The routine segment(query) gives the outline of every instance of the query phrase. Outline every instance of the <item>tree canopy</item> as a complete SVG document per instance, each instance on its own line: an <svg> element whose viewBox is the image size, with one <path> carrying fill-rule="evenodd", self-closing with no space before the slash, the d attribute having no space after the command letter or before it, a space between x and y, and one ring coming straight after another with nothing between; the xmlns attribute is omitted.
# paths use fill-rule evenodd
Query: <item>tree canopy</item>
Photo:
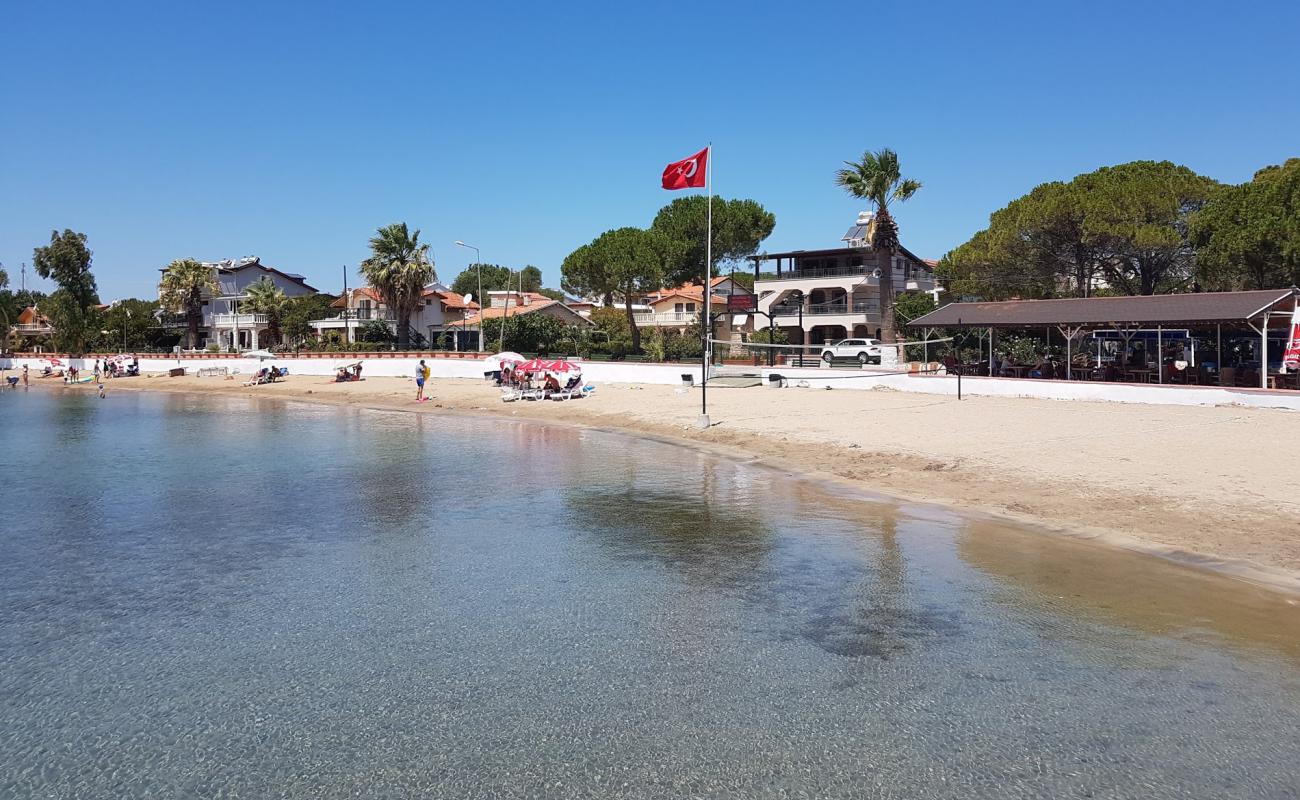
<svg viewBox="0 0 1300 800"><path fill-rule="evenodd" d="M896 152L887 147L877 151L865 151L859 162L845 162L845 167L836 172L836 184L852 195L870 201L877 211L884 212L893 202L903 202L911 198L922 186L920 181L902 178L900 161Z"/></svg>
<svg viewBox="0 0 1300 800"><path fill-rule="evenodd" d="M429 245L419 241L420 230L411 231L404 221L381 227L369 242L372 255L361 263L360 270L372 288L381 296L388 307L394 311L397 318L397 339L399 347L407 347L410 335L410 317L419 304L424 287L436 279L436 273L429 257Z"/></svg>
<svg viewBox="0 0 1300 800"><path fill-rule="evenodd" d="M96 283L91 270L92 254L87 245L87 238L85 234L66 229L61 233L52 230L49 246L35 248L33 266L41 277L54 280L59 287L42 310L49 318L54 329L55 347L74 353L84 353L87 343L98 334L98 299Z"/></svg>
<svg viewBox="0 0 1300 800"><path fill-rule="evenodd" d="M851 195L871 203L876 212L871 228L871 244L876 254L880 277L878 289L881 301L881 336L884 341L893 342L897 339L893 303L893 256L899 246L898 228L889 211L891 203L908 201L921 187L920 181L902 177L900 162L896 152L887 147L877 151L866 151L858 162L845 162L845 167L836 172L835 183Z"/></svg>
<svg viewBox="0 0 1300 800"><path fill-rule="evenodd" d="M1070 181L1044 184L990 216L990 225L942 259L938 272L950 291L993 299L1016 297L1088 296L1099 278L1112 293L1151 294L1191 287L1196 254L1189 233L1190 222L1220 187L1217 182L1171 162L1135 161L1080 175Z"/></svg>
<svg viewBox="0 0 1300 800"><path fill-rule="evenodd" d="M282 343L281 324L285 313L288 309L288 299L283 290L267 277L263 277L246 288L247 299L245 303L248 310L254 313L263 314L267 317L268 332L273 343L278 344Z"/></svg>
<svg viewBox="0 0 1300 800"><path fill-rule="evenodd" d="M187 346L192 349L197 347L198 330L201 322L203 296L205 292L215 294L220 290L212 268L192 258L186 258L172 261L162 275L159 294L162 308L169 313L185 315L187 322Z"/></svg>
<svg viewBox="0 0 1300 800"><path fill-rule="evenodd" d="M1221 188L1192 220L1192 237L1197 245L1197 279L1206 289L1219 290L1282 288L1300 283L1300 158L1292 158L1284 163L1260 169L1248 183Z"/></svg>
<svg viewBox="0 0 1300 800"><path fill-rule="evenodd" d="M496 264L470 264L467 268L457 275L450 288L458 295L473 294L475 301L484 307L490 307L491 302L487 292L509 289L519 290L520 282L520 271ZM537 266L527 265L522 270L522 283L524 292L542 292L542 272ZM483 297L479 298L479 272L481 268L481 276Z"/></svg>
<svg viewBox="0 0 1300 800"><path fill-rule="evenodd" d="M665 282L670 285L679 285L686 282L703 283L706 271L706 233L708 229L708 197L693 195L676 199L658 212L650 229L661 237L666 247ZM716 276L719 264L736 261L756 252L760 243L771 234L775 225L775 216L755 201L746 199L729 200L714 196L712 208L712 271Z"/></svg>
<svg viewBox="0 0 1300 800"><path fill-rule="evenodd" d="M579 295L600 297L607 302L616 297L623 302L634 350L640 350L640 333L635 323L632 306L637 298L662 286L665 279L665 271L672 245L657 231L628 227L606 231L588 245L578 248L566 258L562 266L564 288Z"/></svg>

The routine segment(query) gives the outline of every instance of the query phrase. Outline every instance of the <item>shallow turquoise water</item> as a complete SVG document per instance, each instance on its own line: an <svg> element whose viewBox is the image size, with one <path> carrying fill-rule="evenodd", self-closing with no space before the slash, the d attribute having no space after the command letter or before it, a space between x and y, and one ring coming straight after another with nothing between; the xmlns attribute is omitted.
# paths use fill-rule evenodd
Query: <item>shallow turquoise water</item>
<svg viewBox="0 0 1300 800"><path fill-rule="evenodd" d="M0 495L0 797L962 797L1292 798L1300 794L1300 610L1285 599L1157 562L961 519L945 512L826 493L781 473L614 435L511 423L225 399L113 394L106 400L33 391L0 395L0 438L8 455Z"/></svg>

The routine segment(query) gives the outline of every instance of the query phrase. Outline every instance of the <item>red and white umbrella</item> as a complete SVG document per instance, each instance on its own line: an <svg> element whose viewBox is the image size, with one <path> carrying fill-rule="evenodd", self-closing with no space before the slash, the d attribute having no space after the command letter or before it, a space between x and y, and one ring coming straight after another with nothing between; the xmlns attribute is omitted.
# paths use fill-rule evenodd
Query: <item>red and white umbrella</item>
<svg viewBox="0 0 1300 800"><path fill-rule="evenodd" d="M520 364L516 367L516 371L521 372L542 372L547 370L552 362L541 360L543 359L536 358Z"/></svg>
<svg viewBox="0 0 1300 800"><path fill-rule="evenodd" d="M50 357L43 360L47 361L53 366L63 366L63 362L58 358Z"/></svg>
<svg viewBox="0 0 1300 800"><path fill-rule="evenodd" d="M563 359L559 359L546 364L545 369L551 372L562 372L579 371L580 368L576 365Z"/></svg>
<svg viewBox="0 0 1300 800"><path fill-rule="evenodd" d="M1283 364L1287 370L1300 371L1300 306L1297 307L1292 316L1290 338L1283 359Z"/></svg>

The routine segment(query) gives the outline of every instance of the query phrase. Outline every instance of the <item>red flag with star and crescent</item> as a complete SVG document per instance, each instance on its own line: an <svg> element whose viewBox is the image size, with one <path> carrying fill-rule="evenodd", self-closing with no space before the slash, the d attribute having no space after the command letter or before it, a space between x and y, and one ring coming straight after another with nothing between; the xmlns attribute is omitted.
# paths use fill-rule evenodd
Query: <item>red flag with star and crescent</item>
<svg viewBox="0 0 1300 800"><path fill-rule="evenodd" d="M706 187L707 163L709 148L705 149L683 160L671 163L664 169L662 179L662 187L667 190L678 190L688 188Z"/></svg>

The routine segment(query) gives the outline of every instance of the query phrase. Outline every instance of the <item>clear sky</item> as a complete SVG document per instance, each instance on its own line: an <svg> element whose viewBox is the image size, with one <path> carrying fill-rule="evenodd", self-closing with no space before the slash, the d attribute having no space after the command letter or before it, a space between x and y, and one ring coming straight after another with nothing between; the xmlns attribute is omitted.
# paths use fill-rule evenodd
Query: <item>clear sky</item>
<svg viewBox="0 0 1300 800"><path fill-rule="evenodd" d="M1293 2L762 3L651 3L131 2L10 0L0 17L0 259L17 285L20 266L56 227L87 232L103 299L154 295L158 268L186 255L208 260L254 254L331 292L340 289L343 264L354 272L375 227L401 219L422 230L448 283L473 257L453 240L478 244L486 262L540 265L549 285L557 285L563 256L608 228L645 224L675 195L658 188L662 166L714 142L716 192L761 201L778 219L766 250L835 246L861 205L832 184L833 171L868 148L894 147L923 191L896 212L904 244L921 256L937 258L983 226L990 212L1042 182L1133 159L1169 159L1226 182L1243 182L1262 166L1300 155L1300 4Z"/></svg>

